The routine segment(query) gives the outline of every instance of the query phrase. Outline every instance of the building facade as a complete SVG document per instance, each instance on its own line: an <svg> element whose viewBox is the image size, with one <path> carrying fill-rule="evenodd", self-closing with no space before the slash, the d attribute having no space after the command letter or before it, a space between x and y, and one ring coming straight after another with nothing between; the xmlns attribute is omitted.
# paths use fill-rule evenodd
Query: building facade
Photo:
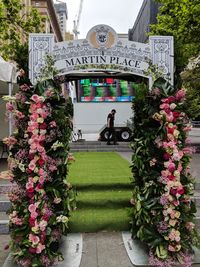
<svg viewBox="0 0 200 267"><path fill-rule="evenodd" d="M155 24L157 21L157 19L156 19L160 4L156 3L155 0L144 0L141 8L132 29L129 29L128 36L129 40L132 41L146 43L148 40L148 33L150 30L150 24Z"/></svg>
<svg viewBox="0 0 200 267"><path fill-rule="evenodd" d="M53 0L31 0L31 6L37 9L41 16L43 16L45 19L45 26L44 24L45 32L48 33L54 33L55 37L55 41L58 42L63 41L63 36L59 23L54 5ZM27 1L29 0L24 0Z"/></svg>
<svg viewBox="0 0 200 267"><path fill-rule="evenodd" d="M58 4L54 4L54 5L58 19L58 20L62 34L64 39L65 39L65 34L67 30L67 26L66 28L68 16L67 10L67 6L66 3L56 3Z"/></svg>

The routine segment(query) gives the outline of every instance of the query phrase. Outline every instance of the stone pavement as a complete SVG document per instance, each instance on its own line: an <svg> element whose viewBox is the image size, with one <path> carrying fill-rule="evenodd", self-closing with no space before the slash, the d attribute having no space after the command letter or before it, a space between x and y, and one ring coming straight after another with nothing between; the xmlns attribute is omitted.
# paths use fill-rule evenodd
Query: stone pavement
<svg viewBox="0 0 200 267"><path fill-rule="evenodd" d="M133 266L128 257L124 246L121 233L113 232L101 232L97 233L89 233L83 235L83 251L81 263L80 267L131 267Z"/></svg>

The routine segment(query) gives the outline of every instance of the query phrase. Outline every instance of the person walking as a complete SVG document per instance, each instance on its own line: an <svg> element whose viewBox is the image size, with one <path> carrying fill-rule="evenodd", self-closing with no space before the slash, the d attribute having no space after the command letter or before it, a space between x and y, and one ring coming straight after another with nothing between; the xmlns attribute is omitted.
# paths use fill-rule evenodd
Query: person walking
<svg viewBox="0 0 200 267"><path fill-rule="evenodd" d="M109 145L112 143L110 142L112 138L114 145L116 145L117 144L115 128L114 127L114 123L116 111L115 109L112 109L110 113L108 114L107 119L108 134L107 145Z"/></svg>

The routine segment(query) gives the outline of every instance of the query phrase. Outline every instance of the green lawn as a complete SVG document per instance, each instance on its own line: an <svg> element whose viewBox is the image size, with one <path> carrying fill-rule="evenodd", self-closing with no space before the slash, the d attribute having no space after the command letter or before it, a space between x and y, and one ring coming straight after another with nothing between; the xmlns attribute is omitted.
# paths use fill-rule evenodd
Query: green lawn
<svg viewBox="0 0 200 267"><path fill-rule="evenodd" d="M103 184L109 185L116 184L123 184L127 185L130 181L131 174L129 166L130 166L129 162L121 158L117 153L111 152L81 152L77 153L74 153L76 160L70 167L69 180L75 185L82 185Z"/></svg>
<svg viewBox="0 0 200 267"><path fill-rule="evenodd" d="M116 153L112 152L81 152L79 153L74 153L76 161L70 165L70 170L68 179L77 190L77 210L72 213L71 215L69 227L71 232L86 232L109 231L118 231L127 230L130 228L129 224L128 209L130 205L129 201L131 197L131 188L130 181L131 173L128 162L122 158Z"/></svg>

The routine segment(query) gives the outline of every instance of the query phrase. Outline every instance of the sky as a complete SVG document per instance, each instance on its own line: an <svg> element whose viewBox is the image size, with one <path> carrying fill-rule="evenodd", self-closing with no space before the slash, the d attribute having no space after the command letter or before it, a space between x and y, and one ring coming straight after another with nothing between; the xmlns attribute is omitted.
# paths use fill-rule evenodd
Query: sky
<svg viewBox="0 0 200 267"><path fill-rule="evenodd" d="M133 27L134 23L139 11L142 4L143 0L83 0L83 4L81 16L80 20L79 31L80 33L78 38L82 39L86 37L88 31L94 26L98 24L106 24L110 26L118 33L128 33L128 29ZM68 13L67 31L72 32L73 26L73 21L77 19L79 8L80 0L58 0L63 2L67 3ZM56 2L56 0L53 1Z"/></svg>

